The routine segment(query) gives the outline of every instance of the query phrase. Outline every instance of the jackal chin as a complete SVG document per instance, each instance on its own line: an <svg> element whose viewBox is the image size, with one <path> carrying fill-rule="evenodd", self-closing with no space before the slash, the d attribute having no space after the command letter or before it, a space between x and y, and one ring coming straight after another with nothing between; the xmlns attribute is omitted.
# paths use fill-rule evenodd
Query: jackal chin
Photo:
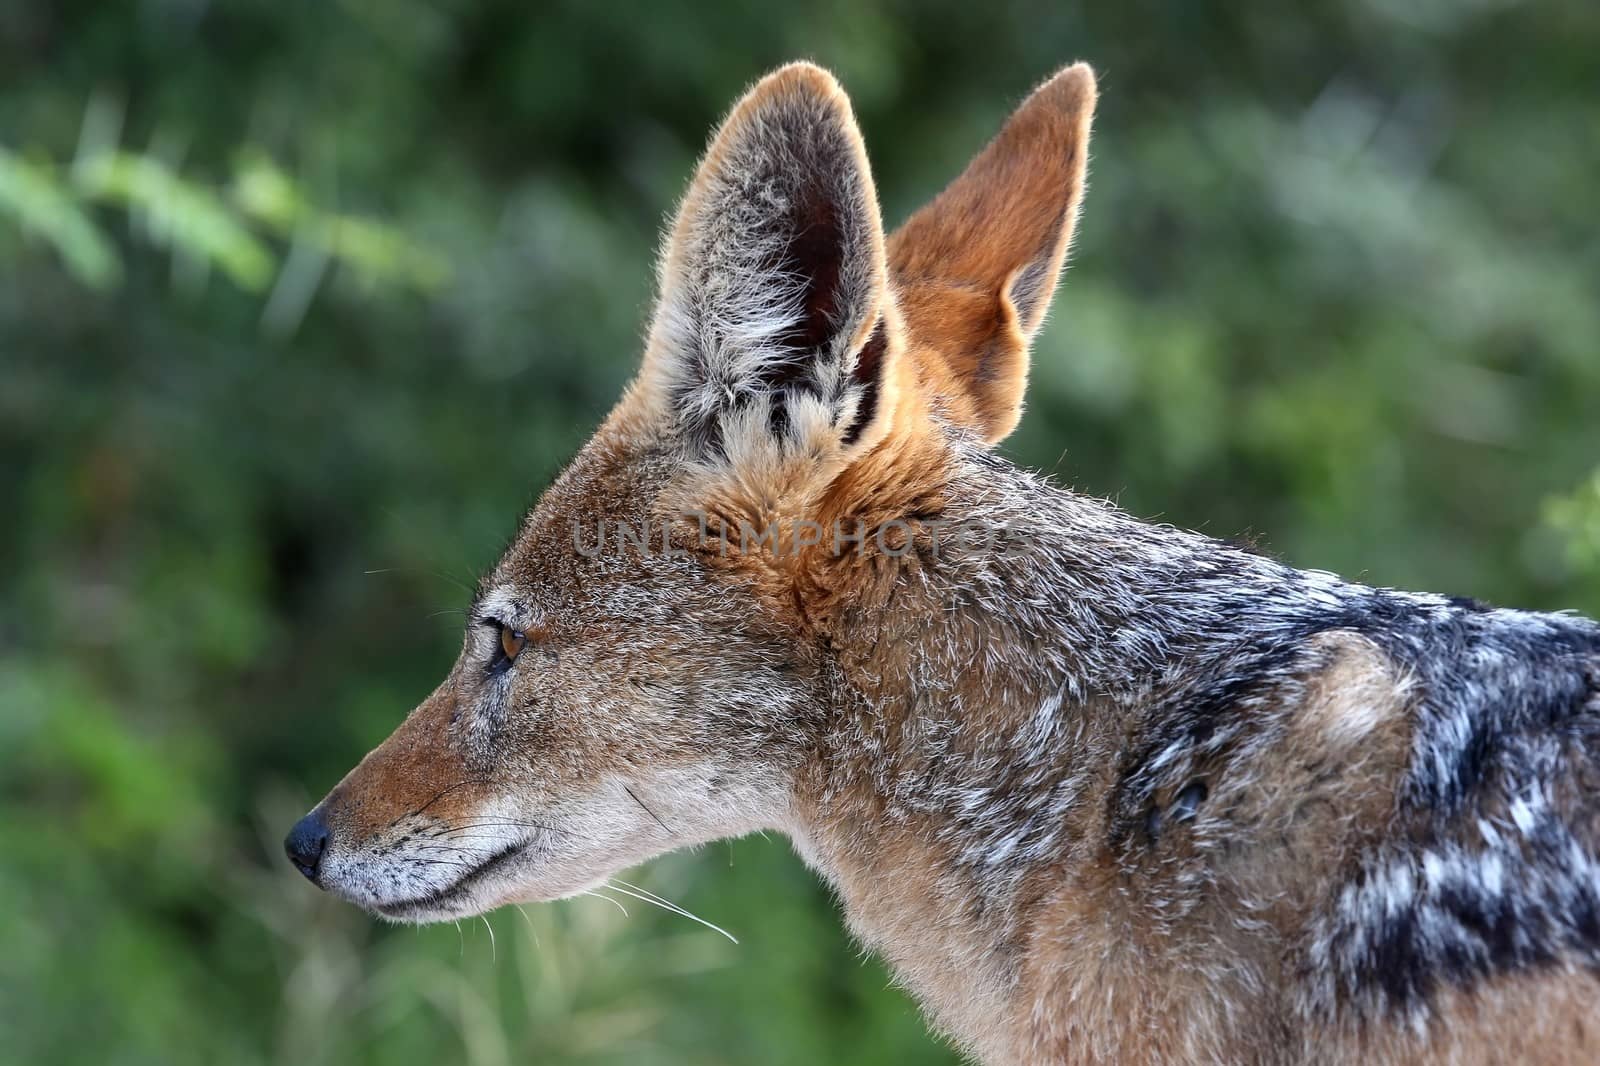
<svg viewBox="0 0 1600 1066"><path fill-rule="evenodd" d="M400 859L400 866L422 862L449 868L453 873L422 889L393 870L374 869L355 872L348 885L331 876L325 887L376 916L399 922L423 924L477 916L505 905L544 902L574 896L604 883L614 866L591 867L587 864L563 862L547 841L537 839L526 842L508 844L476 860L415 858Z"/></svg>
<svg viewBox="0 0 1600 1066"><path fill-rule="evenodd" d="M371 914L397 922L423 924L477 916L506 905L545 902L579 894L606 881L604 876L553 875L531 868L528 848L511 851L475 870L469 871L455 883L422 896L365 904Z"/></svg>
<svg viewBox="0 0 1600 1066"><path fill-rule="evenodd" d="M366 908L375 915L397 921L420 924L475 916L510 902L529 902L541 897L519 889L515 880L506 883L514 874L512 867L525 860L526 849L515 849L495 857L479 867L469 870L457 881L422 895L365 904Z"/></svg>

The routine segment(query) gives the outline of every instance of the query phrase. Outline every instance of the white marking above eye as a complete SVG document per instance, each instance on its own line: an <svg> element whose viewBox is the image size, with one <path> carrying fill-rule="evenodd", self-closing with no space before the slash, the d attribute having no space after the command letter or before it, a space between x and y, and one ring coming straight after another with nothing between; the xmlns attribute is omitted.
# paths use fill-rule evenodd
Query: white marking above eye
<svg viewBox="0 0 1600 1066"><path fill-rule="evenodd" d="M538 629L540 624L538 613L527 599L512 586L498 586L483 594L477 602L476 615L479 621L485 624L497 623L524 632Z"/></svg>

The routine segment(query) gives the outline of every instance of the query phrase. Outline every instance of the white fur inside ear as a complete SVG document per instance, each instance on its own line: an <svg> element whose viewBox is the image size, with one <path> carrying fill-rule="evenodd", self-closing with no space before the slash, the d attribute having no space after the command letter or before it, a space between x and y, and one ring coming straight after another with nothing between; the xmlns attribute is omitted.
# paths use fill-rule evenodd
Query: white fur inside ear
<svg viewBox="0 0 1600 1066"><path fill-rule="evenodd" d="M752 236L721 255L700 257L701 286L665 285L657 316L652 346L657 351L658 385L673 400L677 418L688 424L702 425L760 395L761 370L796 357L781 340L798 328L802 290L797 280L768 270L762 265L776 254L772 241Z"/></svg>

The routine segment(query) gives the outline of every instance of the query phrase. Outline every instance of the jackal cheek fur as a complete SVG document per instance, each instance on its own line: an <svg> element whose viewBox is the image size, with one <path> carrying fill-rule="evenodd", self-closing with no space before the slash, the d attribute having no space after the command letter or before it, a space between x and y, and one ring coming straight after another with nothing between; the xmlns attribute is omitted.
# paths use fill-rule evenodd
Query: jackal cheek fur
<svg viewBox="0 0 1600 1066"><path fill-rule="evenodd" d="M535 506L474 599L459 661L441 687L339 784L287 843L306 876L381 915L423 921L579 892L649 855L763 827L783 831L840 896L852 931L887 959L939 1031L986 1063L1496 1062L1502 1046L1548 1061L1599 1061L1595 972L1600 971L1600 629L1586 620L1365 587L1136 519L1021 470L993 450L1020 418L1029 354L1069 251L1084 185L1096 83L1086 66L1067 67L1032 93L962 175L896 232L885 234L865 149L844 91L820 68L796 63L757 83L715 134L673 222L659 266L660 297L639 374L604 425Z"/></svg>

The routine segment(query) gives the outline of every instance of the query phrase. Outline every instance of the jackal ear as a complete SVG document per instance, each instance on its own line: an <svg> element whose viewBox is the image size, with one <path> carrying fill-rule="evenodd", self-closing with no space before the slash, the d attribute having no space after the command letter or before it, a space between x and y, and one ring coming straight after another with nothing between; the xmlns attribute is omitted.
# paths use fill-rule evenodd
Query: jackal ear
<svg viewBox="0 0 1600 1066"><path fill-rule="evenodd" d="M830 74L810 64L795 63L766 76L735 106L709 146L676 217L659 270L660 295L642 379L694 458L706 460L828 455L868 443L886 421L883 383L893 333L883 233L865 150L848 99Z"/></svg>
<svg viewBox="0 0 1600 1066"><path fill-rule="evenodd" d="M1041 327L1071 242L1085 181L1089 132L1096 99L1095 79L1089 66L1080 63L1064 69L1038 88L1012 115L996 137L940 195L916 213L888 239L890 267L909 340L924 380L944 401L953 416L993 443L1007 436L1019 422L1027 377L1029 345Z"/></svg>

